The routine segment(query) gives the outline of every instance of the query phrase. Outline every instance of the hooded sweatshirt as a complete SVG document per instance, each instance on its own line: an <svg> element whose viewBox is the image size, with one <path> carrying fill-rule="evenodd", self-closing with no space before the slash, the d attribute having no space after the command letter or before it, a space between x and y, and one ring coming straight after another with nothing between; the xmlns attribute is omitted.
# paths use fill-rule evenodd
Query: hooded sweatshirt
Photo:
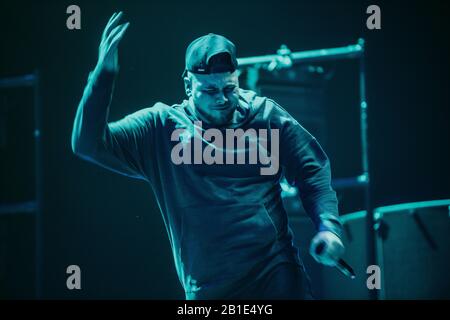
<svg viewBox="0 0 450 320"><path fill-rule="evenodd" d="M341 236L341 225L338 218L337 197L331 186L331 173L329 160L316 139L308 132L284 109L271 99L259 96L253 91L240 89L239 105L234 112L233 121L225 128L212 128L198 119L188 100L170 106L160 102L131 114L118 121L107 122L116 73L97 67L90 75L76 113L72 135L73 152L84 159L124 175L147 181L155 194L169 238L177 273L187 299L226 299L250 277L254 279L279 263L289 262L301 265L298 250L293 243L293 234L282 203L280 181L285 178L290 185L298 187L303 205L318 231L327 230Z"/></svg>

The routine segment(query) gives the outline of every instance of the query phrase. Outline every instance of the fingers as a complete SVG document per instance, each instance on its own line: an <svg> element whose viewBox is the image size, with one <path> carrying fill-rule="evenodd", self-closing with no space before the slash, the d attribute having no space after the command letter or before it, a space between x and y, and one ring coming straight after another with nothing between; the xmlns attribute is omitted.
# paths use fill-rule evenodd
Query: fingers
<svg viewBox="0 0 450 320"><path fill-rule="evenodd" d="M111 23L111 22L118 13L116 12L114 12L112 16L110 18L107 24L107 25Z"/></svg>
<svg viewBox="0 0 450 320"><path fill-rule="evenodd" d="M117 31L116 29L114 33L115 34L111 33L110 41L109 50L111 50L117 47L117 46L123 37L125 33L128 28L129 24L129 22L125 24L117 27Z"/></svg>
<svg viewBox="0 0 450 320"><path fill-rule="evenodd" d="M113 29L116 27L120 20L123 15L123 13L121 10L120 12L116 14L116 13L113 14L108 22L106 27L105 28L102 36L102 40L103 40L107 39Z"/></svg>
<svg viewBox="0 0 450 320"><path fill-rule="evenodd" d="M311 242L310 249L310 253L314 258L318 253L316 252L319 245L322 241L318 239L316 238L318 237L314 237Z"/></svg>
<svg viewBox="0 0 450 320"><path fill-rule="evenodd" d="M336 265L339 259L345 251L344 245L339 237L333 233L329 231L321 231L311 240L310 253L311 255L316 261L325 265L332 266Z"/></svg>
<svg viewBox="0 0 450 320"><path fill-rule="evenodd" d="M310 255L318 262L322 262L324 251L325 251L326 243L320 239L314 238L311 243L310 250ZM321 246L323 246L322 250L318 248Z"/></svg>
<svg viewBox="0 0 450 320"><path fill-rule="evenodd" d="M332 244L327 244L325 249L322 255L320 255L320 257L321 263L330 266L335 266L338 260L337 256L334 254L336 253L334 249Z"/></svg>
<svg viewBox="0 0 450 320"><path fill-rule="evenodd" d="M124 29L128 28L129 22L128 23L122 24L115 27L110 33L106 41L109 44L111 44L114 40Z"/></svg>
<svg viewBox="0 0 450 320"><path fill-rule="evenodd" d="M313 240L311 242L310 248L309 252L312 257L318 262L320 262L320 256L317 251L318 251L317 249L320 243L321 242L316 239L317 238L313 238Z"/></svg>
<svg viewBox="0 0 450 320"><path fill-rule="evenodd" d="M332 266L336 265L338 258L336 245L332 242L330 243L321 239L313 239L310 249L310 253L316 261L325 265ZM317 250L318 246L323 246L322 250Z"/></svg>

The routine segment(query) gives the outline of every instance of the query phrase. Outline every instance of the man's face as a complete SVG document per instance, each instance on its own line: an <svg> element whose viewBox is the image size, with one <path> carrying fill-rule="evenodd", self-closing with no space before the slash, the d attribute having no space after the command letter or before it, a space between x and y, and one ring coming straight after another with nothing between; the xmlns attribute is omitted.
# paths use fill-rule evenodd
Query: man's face
<svg viewBox="0 0 450 320"><path fill-rule="evenodd" d="M185 80L185 84L186 90L191 102L195 108L195 111L201 120L211 125L221 126L229 123L239 102L239 85L237 71L231 72L207 74L194 74L189 72Z"/></svg>

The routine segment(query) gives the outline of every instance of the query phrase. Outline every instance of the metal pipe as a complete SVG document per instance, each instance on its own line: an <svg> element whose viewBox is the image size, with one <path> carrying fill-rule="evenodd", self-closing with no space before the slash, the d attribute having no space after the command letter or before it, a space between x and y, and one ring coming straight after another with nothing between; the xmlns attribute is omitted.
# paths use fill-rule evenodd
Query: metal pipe
<svg viewBox="0 0 450 320"><path fill-rule="evenodd" d="M325 49L303 51L290 53L290 57L293 62L299 61L303 62L322 61L327 60L350 59L360 57L364 49L359 42L358 44L341 47ZM280 54L271 54L273 55L268 55L251 57L237 58L239 67L249 66L261 64L267 64L280 57Z"/></svg>
<svg viewBox="0 0 450 320"><path fill-rule="evenodd" d="M42 292L43 250L42 214L43 200L43 189L42 144L41 121L40 89L40 77L39 72L37 69L35 72L34 99L34 105L35 127L34 131L35 147L35 197L36 201L35 224L35 281L35 289L36 299L40 299L42 296Z"/></svg>
<svg viewBox="0 0 450 320"><path fill-rule="evenodd" d="M375 227L371 195L370 171L369 160L368 124L368 106L366 94L366 77L364 47L365 44L363 39L359 39L359 42L362 48L362 53L359 58L359 84L360 106L361 145L362 155L362 162L363 174L366 178L368 183L365 186L364 194L365 200L365 205L367 213L366 218L366 258L367 266L374 265L377 263L376 258L376 251L375 234L374 225ZM378 294L377 290L369 290L369 298L372 300L378 300Z"/></svg>

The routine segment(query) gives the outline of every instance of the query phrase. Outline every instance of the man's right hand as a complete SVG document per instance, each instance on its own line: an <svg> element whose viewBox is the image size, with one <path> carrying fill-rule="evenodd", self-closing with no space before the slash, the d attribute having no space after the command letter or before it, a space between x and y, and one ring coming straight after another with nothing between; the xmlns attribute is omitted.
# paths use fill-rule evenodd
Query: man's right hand
<svg viewBox="0 0 450 320"><path fill-rule="evenodd" d="M123 14L124 13L120 12L112 15L103 32L101 42L99 48L99 55L98 60L97 67L104 68L109 71L113 72L117 72L119 70L118 57L118 45L120 41L124 35L129 25L129 22L124 24L118 24Z"/></svg>

